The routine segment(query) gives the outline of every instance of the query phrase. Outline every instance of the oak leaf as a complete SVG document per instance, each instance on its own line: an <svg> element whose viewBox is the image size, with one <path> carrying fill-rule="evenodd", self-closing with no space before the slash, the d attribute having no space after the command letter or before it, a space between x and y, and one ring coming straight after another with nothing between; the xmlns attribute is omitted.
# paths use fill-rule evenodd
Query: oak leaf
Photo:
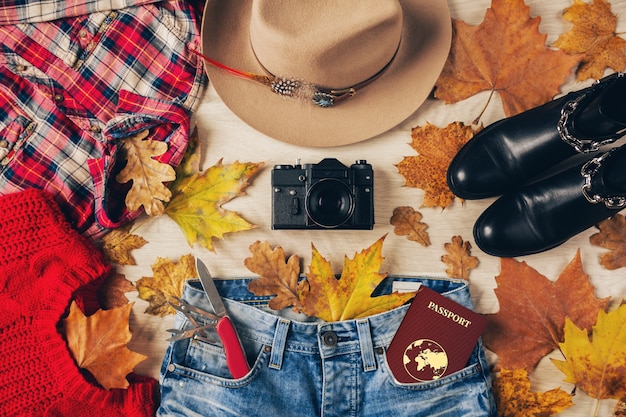
<svg viewBox="0 0 626 417"><path fill-rule="evenodd" d="M236 213L223 209L222 205L243 194L245 188L249 185L249 181L263 167L264 163L242 163L238 161L224 166L221 159L213 166L202 172L196 170L197 158L195 151L199 148L195 146L190 148L189 152L176 171L177 178L171 185L172 197L165 209L165 213L176 222L184 234L188 243L191 247L197 242L211 251L214 251L213 238L222 238L225 233L249 230L255 227Z"/></svg>
<svg viewBox="0 0 626 417"><path fill-rule="evenodd" d="M315 316L329 322L359 318L377 314L405 304L415 296L414 292L404 293L395 293L373 297L371 295L380 282L386 277L386 273L378 272L383 262L382 248L385 235L369 247L354 255L352 259L344 257L343 271L338 280L334 273L330 263L313 247L313 254L307 277L308 289L303 288L300 293L304 313L310 316Z"/></svg>
<svg viewBox="0 0 626 417"><path fill-rule="evenodd" d="M448 277L469 280L469 275L471 270L477 268L479 261L477 257L471 255L471 244L468 242L464 242L461 236L453 236L451 242L444 244L444 248L448 254L441 256L441 261L447 265L446 273Z"/></svg>
<svg viewBox="0 0 626 417"><path fill-rule="evenodd" d="M559 345L566 361L552 359L553 363L566 375L565 381L575 384L593 398L602 399L610 398L620 399L626 395L626 304L610 312L599 311L596 324L592 327L591 339L587 329L581 329L567 318L565 326L564 341Z"/></svg>
<svg viewBox="0 0 626 417"><path fill-rule="evenodd" d="M86 317L76 304L72 302L69 315L64 321L65 333L69 348L78 366L87 370L93 375L100 385L106 389L126 388L130 385L126 377L137 365L148 357L130 350L126 346L132 337L129 327L129 318L133 303L109 310L99 310L91 316Z"/></svg>
<svg viewBox="0 0 626 417"><path fill-rule="evenodd" d="M558 343L562 341L565 318L568 317L580 327L588 329L595 323L598 312L607 307L610 298L598 299L594 296L594 289L582 267L580 250L563 270L556 281L552 282L524 262L520 262L514 259L502 258L500 275L496 277L497 288L494 290L501 306L496 314L486 314L488 324L483 335L484 345L497 354L499 358L499 366L504 369L525 369L530 372L544 356L558 348Z"/></svg>
<svg viewBox="0 0 626 417"><path fill-rule="evenodd" d="M424 126L412 128L411 134L412 140L410 145L419 155L415 156L405 156L401 162L397 164L397 169L406 181L404 185L423 189L425 191L422 207L447 207L453 200L455 196L450 190L446 181L446 174L448 166L461 147L472 138L475 132L470 126L466 126L461 122L454 122L443 128L439 128L429 123Z"/></svg>
<svg viewBox="0 0 626 417"><path fill-rule="evenodd" d="M198 274L195 265L195 258L192 254L188 254L181 257L177 263L165 258L157 258L156 262L151 266L154 276L152 277L142 277L136 282L136 286L139 293L140 298L150 303L145 312L154 315L163 316L176 313L175 309L168 304L172 297L181 298L185 281L192 278L197 278Z"/></svg>
<svg viewBox="0 0 626 417"><path fill-rule="evenodd" d="M548 416L559 413L572 406L572 395L558 388L553 389L543 393L531 391L531 383L526 370L502 370L499 374L493 385L493 390L499 417L541 417Z"/></svg>
<svg viewBox="0 0 626 417"><path fill-rule="evenodd" d="M470 97L482 91L491 91L490 98L496 91L501 99L506 117L512 116L549 101L558 94L560 88L579 61L578 57L568 55L563 51L549 49L546 45L546 35L539 32L540 17L530 18L530 8L521 0L492 0L491 7L487 10L482 22L478 26L471 25L459 20L453 19L453 36L450 55L436 84L435 97L442 99L447 103L454 103Z"/></svg>
<svg viewBox="0 0 626 417"><path fill-rule="evenodd" d="M260 275L260 278L250 281L248 288L250 292L260 296L269 296L274 295L275 297L270 300L269 307L274 310L280 310L292 306L296 312L301 312L301 304L298 297L300 266L300 258L296 255L291 255L285 263L286 256L283 249L279 247L272 249L269 243L257 241L251 245L249 249L253 256L244 259L244 265L253 273Z"/></svg>
<svg viewBox="0 0 626 417"><path fill-rule="evenodd" d="M171 194L170 190L163 184L176 178L175 170L169 165L158 161L153 158L164 154L168 148L167 143L148 139L149 131L143 130L134 135L121 140L121 146L126 155L126 166L116 175L116 181L123 184L132 181L132 185L126 196L125 202L129 211L136 211L143 206L146 213L150 216L157 216L163 214L164 208L163 202L169 201Z"/></svg>
<svg viewBox="0 0 626 417"><path fill-rule="evenodd" d="M106 310L126 305L129 301L125 294L132 291L136 291L136 289L132 282L126 279L125 275L116 272L112 272L97 290L98 300L104 309Z"/></svg>
<svg viewBox="0 0 626 417"><path fill-rule="evenodd" d="M135 249L139 249L148 243L144 238L131 232L132 222L119 228L112 230L102 237L102 241L103 245L102 249L105 256L108 261L120 265L136 265L136 261L130 252Z"/></svg>
<svg viewBox="0 0 626 417"><path fill-rule="evenodd" d="M408 206L394 208L390 223L395 226L394 233L399 236L407 236L408 240L414 241L425 247L430 245L431 243L429 235L427 231L428 225L422 222L421 221L423 217L421 213Z"/></svg>
<svg viewBox="0 0 626 417"><path fill-rule="evenodd" d="M611 250L599 256L600 264L605 268L609 270L614 270L626 266L626 219L622 214L617 214L601 222L596 226L600 231L590 236L590 244L597 246Z"/></svg>
<svg viewBox="0 0 626 417"><path fill-rule="evenodd" d="M626 67L626 40L616 35L617 16L611 12L611 4L603 0L594 0L591 5L581 0L574 0L574 4L565 10L563 16L566 20L572 22L573 26L571 30L563 34L555 41L554 46L569 54L582 54L581 62L576 72L578 82L591 78L598 79L603 76L606 68L610 68L618 72L623 71Z"/></svg>

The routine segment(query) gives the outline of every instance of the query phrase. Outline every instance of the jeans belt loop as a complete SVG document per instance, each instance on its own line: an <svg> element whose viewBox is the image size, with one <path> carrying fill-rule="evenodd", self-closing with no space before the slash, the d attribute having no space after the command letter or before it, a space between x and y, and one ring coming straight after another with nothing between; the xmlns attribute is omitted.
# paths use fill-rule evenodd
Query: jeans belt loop
<svg viewBox="0 0 626 417"><path fill-rule="evenodd" d="M278 320L278 321L274 335L271 352L269 367L273 369L280 370L282 366L283 359L283 355L286 343L287 336L291 321L282 318Z"/></svg>
<svg viewBox="0 0 626 417"><path fill-rule="evenodd" d="M377 370L376 358L375 360L373 341L371 335L369 321L366 317L366 319L361 319L356 321L359 339L362 358L364 370L365 372Z"/></svg>

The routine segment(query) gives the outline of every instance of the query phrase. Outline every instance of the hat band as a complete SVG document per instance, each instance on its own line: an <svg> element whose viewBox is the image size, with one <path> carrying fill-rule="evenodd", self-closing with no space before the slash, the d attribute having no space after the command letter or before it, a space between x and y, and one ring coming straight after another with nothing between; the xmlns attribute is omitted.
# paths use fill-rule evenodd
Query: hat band
<svg viewBox="0 0 626 417"><path fill-rule="evenodd" d="M330 88L308 83L293 77L278 76L271 73L259 62L267 74L258 74L229 67L222 63L213 59L194 49L190 49L191 52L203 58L205 62L214 67L239 77L270 87L271 91L281 96L285 97L303 99L311 102L317 106L323 108L329 108L342 101L357 94L357 91L368 85L380 77L391 65L398 53L400 42L399 42L395 52L387 64L376 73L367 79L349 87L338 89Z"/></svg>

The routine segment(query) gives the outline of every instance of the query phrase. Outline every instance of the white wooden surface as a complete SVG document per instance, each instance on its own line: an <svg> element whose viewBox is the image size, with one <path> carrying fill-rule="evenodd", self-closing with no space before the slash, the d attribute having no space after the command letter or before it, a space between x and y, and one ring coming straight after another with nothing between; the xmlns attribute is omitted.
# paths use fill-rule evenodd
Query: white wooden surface
<svg viewBox="0 0 626 417"><path fill-rule="evenodd" d="M483 107L489 93L485 92L457 104L447 105L437 100L429 100L405 122L381 136L349 146L323 149L298 147L281 143L259 133L245 124L229 111L210 87L196 114L203 151L202 170L207 168L223 158L224 163L239 161L265 162L265 166L244 195L227 204L225 208L236 211L258 227L254 230L226 235L223 240L216 241L214 254L201 247L189 247L177 226L167 217L147 220L137 232L150 241L144 248L133 251L139 265L119 268L132 282L152 274L150 266L159 256L177 260L182 254L193 253L206 261L215 277L250 276L242 261L249 255L248 246L258 239L282 246L287 254L298 254L306 267L311 259L311 242L340 272L344 254L350 256L368 246L384 234L388 234L384 246L385 261L382 270L392 274L427 275L444 276L446 267L439 259L444 253L444 246L455 234L472 243L472 254L479 258L480 266L471 273L471 289L477 311L491 314L498 310L498 302L494 294L495 278L500 272L500 259L482 253L473 242L471 230L475 219L494 200L455 202L446 210L422 208L423 190L403 186L404 180L395 166L405 156L417 155L409 145L411 128L428 122L443 127L454 120L470 124ZM348 165L357 159L364 159L373 164L375 172L375 191L376 227L371 231L271 231L270 171L274 164L292 163L299 157L303 163L317 162L325 157L335 157ZM598 264L598 257L604 250L588 244L592 229L577 236L559 248L540 254L519 258L553 281L581 248L584 270L589 274L598 297L612 296L617 301L626 295L626 270L607 271ZM136 293L128 293L135 303L131 323L134 337L130 348L150 357L139 366L136 372L157 377L162 358L167 345L165 330L172 325L173 317L160 318L144 314L147 303L136 298ZM389 221L394 207L410 205L423 214L432 242L428 248L394 234ZM562 11L572 4L572 0L527 0L532 16L542 16L540 31L548 34L548 45L572 25L562 18ZM563 376L546 357L531 376L534 390L543 391L558 387L570 392L574 386L563 381ZM490 0L449 0L452 17L473 24L480 24ZM574 399L575 406L564 412L562 416L591 416L597 404L579 389ZM496 96L481 120L486 126L504 117L499 100ZM621 16L617 32L626 32L626 0L613 0L613 12ZM600 416L611 416L616 401L606 400L600 403ZM572 76L563 91L582 88L587 84L576 84ZM562 358L559 352L554 352L551 357Z"/></svg>

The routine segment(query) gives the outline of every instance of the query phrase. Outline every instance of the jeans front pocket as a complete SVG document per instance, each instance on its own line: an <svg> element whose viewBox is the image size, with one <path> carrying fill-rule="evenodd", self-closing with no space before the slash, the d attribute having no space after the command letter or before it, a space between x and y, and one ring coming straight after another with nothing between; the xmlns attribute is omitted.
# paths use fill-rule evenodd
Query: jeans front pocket
<svg viewBox="0 0 626 417"><path fill-rule="evenodd" d="M250 370L244 377L236 379L233 378L229 369L224 348L215 329L206 331L208 341L191 338L172 342L169 347L161 370L162 378L166 378L171 373L198 380L231 387L248 384L257 376L260 371L268 362L271 349L264 343L242 337L241 342ZM177 328L186 329L193 327L187 319L176 318ZM195 318L201 327L208 323L199 318Z"/></svg>
<svg viewBox="0 0 626 417"><path fill-rule="evenodd" d="M492 393L489 372L480 341L475 347L465 368L437 379L425 382L405 383L398 382L391 372L384 353L380 355L381 366L371 382L381 385L380 395L382 401L401 404L404 411L396 410L398 416L407 415L432 415L453 417L458 416L489 417L497 415Z"/></svg>

